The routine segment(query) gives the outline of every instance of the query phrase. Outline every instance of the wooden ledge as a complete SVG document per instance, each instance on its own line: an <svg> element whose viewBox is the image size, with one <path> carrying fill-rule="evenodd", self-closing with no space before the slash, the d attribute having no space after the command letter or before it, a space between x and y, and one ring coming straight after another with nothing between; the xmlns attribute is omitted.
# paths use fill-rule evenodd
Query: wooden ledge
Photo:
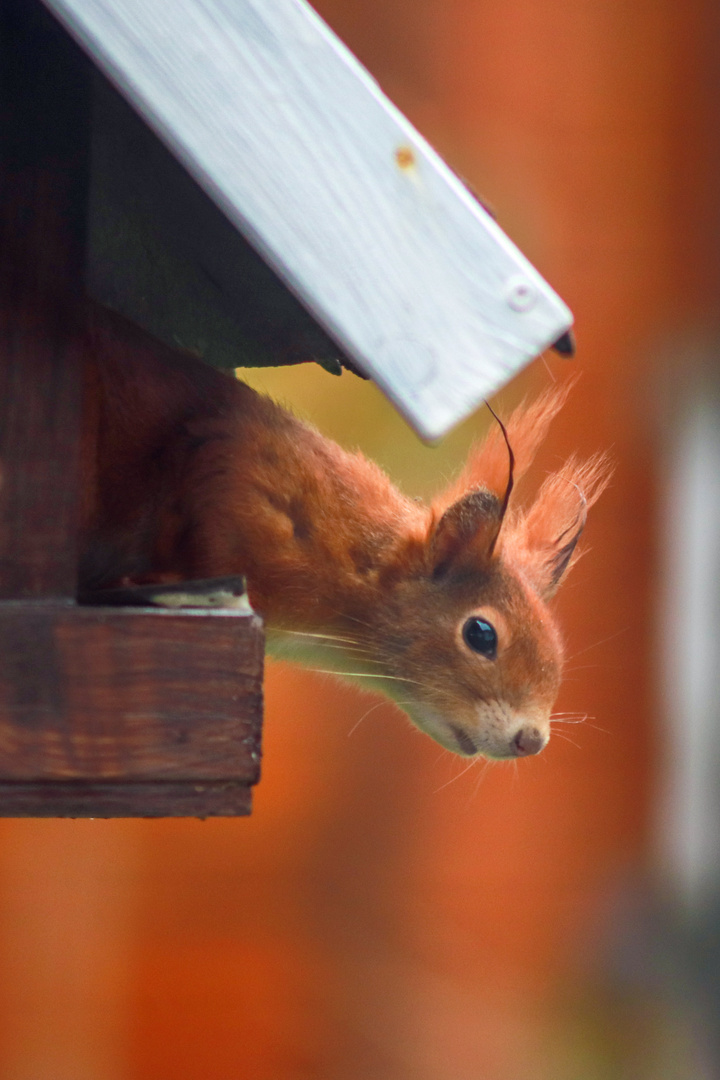
<svg viewBox="0 0 720 1080"><path fill-rule="evenodd" d="M255 615L242 611L83 607L65 601L21 600L0 602L0 816L141 816L242 814L250 811L250 786L259 780L263 649L262 623Z"/></svg>
<svg viewBox="0 0 720 1080"><path fill-rule="evenodd" d="M252 809L252 791L247 784L228 781L190 784L186 782L129 783L74 781L57 782L15 783L0 782L0 817L68 817L72 818L179 817L248 816Z"/></svg>

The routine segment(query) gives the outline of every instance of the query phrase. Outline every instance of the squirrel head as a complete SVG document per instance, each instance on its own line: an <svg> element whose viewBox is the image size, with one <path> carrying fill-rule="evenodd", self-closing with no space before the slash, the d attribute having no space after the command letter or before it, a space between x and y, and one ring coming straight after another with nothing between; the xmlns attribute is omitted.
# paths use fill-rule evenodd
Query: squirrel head
<svg viewBox="0 0 720 1080"><path fill-rule="evenodd" d="M398 702L416 725L448 749L465 756L508 758L538 753L549 739L551 715L560 683L564 655L560 634L548 604L577 558L577 545L589 509L607 484L611 472L603 455L582 463L574 458L548 477L528 506L517 505L513 482L525 474L550 423L567 396L568 388L547 392L527 408L523 406L471 453L461 476L432 503L428 528L422 537L414 537L387 571L382 590L388 601L380 606L376 629L377 655L389 677L381 688Z"/></svg>

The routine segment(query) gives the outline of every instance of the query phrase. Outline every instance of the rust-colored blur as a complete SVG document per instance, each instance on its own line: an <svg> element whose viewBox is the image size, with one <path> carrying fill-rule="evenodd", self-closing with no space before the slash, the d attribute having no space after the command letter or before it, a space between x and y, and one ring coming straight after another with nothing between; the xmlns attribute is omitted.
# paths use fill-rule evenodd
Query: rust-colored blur
<svg viewBox="0 0 720 1080"><path fill-rule="evenodd" d="M716 322L718 236L716 208L718 106L712 95L715 4L708 0L323 0L316 6L430 141L494 208L502 225L573 309L579 353L572 363L550 354L501 395L500 409L576 367L582 376L540 457L540 473L570 453L609 449L618 464L613 484L592 513L583 558L557 600L571 658L558 710L589 715L587 723L558 725L549 748L535 760L469 770L411 729L399 712L314 674L279 666L268 669L264 774L251 819L223 821L4 821L0 831L0 1080L599 1080L701 1077L691 1030L668 1005L663 988L617 970L617 928L632 897L645 891L654 869L657 779L664 749L654 666L662 427L656 385L681 386L683 373L665 362L673 342ZM456 468L487 420L478 415L434 450L421 446L370 385L303 368L250 376L348 445L363 445L410 493L429 493Z"/></svg>

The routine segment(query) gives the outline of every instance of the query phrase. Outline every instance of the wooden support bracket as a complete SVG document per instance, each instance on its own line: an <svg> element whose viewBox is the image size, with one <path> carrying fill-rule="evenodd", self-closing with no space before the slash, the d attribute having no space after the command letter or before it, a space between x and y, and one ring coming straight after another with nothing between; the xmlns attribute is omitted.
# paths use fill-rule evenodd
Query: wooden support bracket
<svg viewBox="0 0 720 1080"><path fill-rule="evenodd" d="M0 813L24 816L152 816L185 813L201 816L250 812L250 786L259 780L263 639L261 624L255 615L230 611L169 611L141 608L83 608L63 601L21 601L0 602Z"/></svg>
<svg viewBox="0 0 720 1080"><path fill-rule="evenodd" d="M0 7L0 816L107 816L232 815L250 813L251 787L259 778L263 637L261 621L246 608L200 610L201 599L188 587L182 608L81 606L76 601L81 476L83 223L86 194L86 137L89 130L88 62L36 0L2 0Z"/></svg>

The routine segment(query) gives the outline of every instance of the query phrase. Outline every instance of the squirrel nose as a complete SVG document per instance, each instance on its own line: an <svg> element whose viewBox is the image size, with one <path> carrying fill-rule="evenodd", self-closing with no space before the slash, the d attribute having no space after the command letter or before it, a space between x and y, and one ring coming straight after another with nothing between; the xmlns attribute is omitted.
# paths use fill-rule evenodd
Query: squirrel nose
<svg viewBox="0 0 720 1080"><path fill-rule="evenodd" d="M512 739L511 747L512 751L515 756L527 756L534 755L540 752L545 745L547 740L538 729L534 727L520 729Z"/></svg>

